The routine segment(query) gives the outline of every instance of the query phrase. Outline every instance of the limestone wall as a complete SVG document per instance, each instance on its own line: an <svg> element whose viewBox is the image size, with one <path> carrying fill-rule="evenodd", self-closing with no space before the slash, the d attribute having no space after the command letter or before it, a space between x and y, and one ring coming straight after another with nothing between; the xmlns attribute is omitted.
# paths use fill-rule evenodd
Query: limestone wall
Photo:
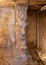
<svg viewBox="0 0 46 65"><path fill-rule="evenodd" d="M40 12L39 15L40 27L40 50L42 55L45 56L46 54L46 11L42 11L44 12Z"/></svg>
<svg viewBox="0 0 46 65"><path fill-rule="evenodd" d="M36 41L36 11L30 10L29 12L28 10L27 20L28 24L26 28L26 35L27 39L26 37L28 43L35 43Z"/></svg>
<svg viewBox="0 0 46 65"><path fill-rule="evenodd" d="M37 41L37 45L41 53L41 56L43 59L46 58L46 11L44 11L37 13L38 17L37 15L36 17L36 11L32 10L28 12L27 20L28 24L26 28L26 38L28 45L29 43L33 43L33 44ZM37 24L39 28L37 28L38 29L40 30L38 31L37 29L37 38L36 40L36 24ZM39 35L39 39L38 37ZM39 23L36 23L37 22Z"/></svg>
<svg viewBox="0 0 46 65"><path fill-rule="evenodd" d="M13 46L16 46L14 45L15 43L15 38L13 29L15 24L15 12L14 8L8 8L10 7L6 8L8 7L3 7L1 8L0 9L0 65L7 65L8 64L13 65L14 64L13 60L14 62L14 58L12 57L14 57Z"/></svg>

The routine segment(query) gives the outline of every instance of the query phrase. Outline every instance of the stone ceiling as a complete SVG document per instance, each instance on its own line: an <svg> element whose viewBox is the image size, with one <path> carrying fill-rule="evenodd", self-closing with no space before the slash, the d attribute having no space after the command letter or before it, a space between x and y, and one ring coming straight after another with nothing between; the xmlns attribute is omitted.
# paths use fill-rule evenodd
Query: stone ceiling
<svg viewBox="0 0 46 65"><path fill-rule="evenodd" d="M13 0L17 3L28 4L29 6L29 8L34 9L38 9L45 5L46 5L46 0ZM31 6L31 7L30 8L30 6Z"/></svg>
<svg viewBox="0 0 46 65"><path fill-rule="evenodd" d="M46 0L0 0L0 2L4 1L8 2L13 2L21 4L26 4L30 7L28 8L34 9L38 9L45 5L46 5ZM0 4L4 4L2 3L0 3ZM11 5L12 5L13 4L11 4ZM9 3L9 4L10 4L10 3Z"/></svg>
<svg viewBox="0 0 46 65"><path fill-rule="evenodd" d="M46 0L29 0L29 5L33 7L30 8L34 9L38 9L45 5L46 5Z"/></svg>

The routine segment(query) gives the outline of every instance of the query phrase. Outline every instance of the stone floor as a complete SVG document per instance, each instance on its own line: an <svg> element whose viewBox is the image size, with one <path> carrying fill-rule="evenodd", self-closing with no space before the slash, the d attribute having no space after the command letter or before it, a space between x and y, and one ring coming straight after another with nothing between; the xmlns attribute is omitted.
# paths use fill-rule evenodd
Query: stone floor
<svg viewBox="0 0 46 65"><path fill-rule="evenodd" d="M14 58L15 64L13 65L34 65L32 61L31 54L30 56L26 49L24 50L23 48L21 55L19 57L19 54L17 55L15 59Z"/></svg>
<svg viewBox="0 0 46 65"><path fill-rule="evenodd" d="M11 48L8 49L8 48L7 49L5 48L5 49L2 49L2 50L4 50L3 57L0 58L3 59L3 61L2 60L0 60L0 65L46 65L46 60L43 61L40 59L36 52L34 52L34 49L30 48L30 50L28 50L28 48L27 49L21 49L21 54L18 48L14 48L15 50L14 51L15 51L14 56L12 57L12 60L10 56L11 55L11 51L12 49ZM9 53L8 55L9 55L9 57L7 56L7 53ZM0 55L1 55L1 52ZM6 61L4 62L4 61ZM1 50L1 49L0 49ZM9 50L10 49L10 50ZM1 51L2 52L2 51ZM7 59L6 58L7 58ZM5 59L6 59L6 60Z"/></svg>
<svg viewBox="0 0 46 65"><path fill-rule="evenodd" d="M19 57L19 52L17 55L15 59L14 58L15 64L13 65L46 65L46 62L42 63L41 59L40 61L35 59L32 59L32 57L28 51L26 50L28 49L23 49L21 55ZM34 56L35 56L35 55L34 54Z"/></svg>

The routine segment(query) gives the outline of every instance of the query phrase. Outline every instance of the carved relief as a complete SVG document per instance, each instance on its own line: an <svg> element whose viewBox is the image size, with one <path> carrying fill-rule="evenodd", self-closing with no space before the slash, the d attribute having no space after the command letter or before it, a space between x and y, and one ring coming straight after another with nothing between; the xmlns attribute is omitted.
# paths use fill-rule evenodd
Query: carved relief
<svg viewBox="0 0 46 65"><path fill-rule="evenodd" d="M16 56L15 50L16 52L15 47L16 49L15 45L15 41L17 42L17 45L19 50L18 51L20 52L17 52L21 54L21 48L23 45L24 42L24 46L25 46L25 38L24 41L23 43L22 40L22 36L25 35L26 19L27 17L26 10L27 12L27 6L22 6L24 5L20 6L22 5L16 5L16 14L17 15L15 15L15 11L12 7L10 8L8 7L0 8L0 54L1 52L0 57L0 63L2 61L1 65L10 65L14 65L15 61L14 63L15 59L15 54ZM16 22L15 21L15 17L16 16ZM15 40L15 36L16 36L16 40ZM2 63L3 63L4 64L2 64Z"/></svg>
<svg viewBox="0 0 46 65"><path fill-rule="evenodd" d="M27 8L29 8L26 6L18 4L16 5L16 19L17 21L16 21L16 25L19 28L19 31L17 29L16 32L18 32L18 34L16 34L16 38L17 38L17 43L19 45L20 44L20 48L23 47L23 44L24 44L24 46L26 45L24 44L25 43L25 40L24 38L23 35L25 35L26 19L27 18ZM18 39L20 40L18 41ZM23 40L24 40L24 43ZM19 37L19 38L18 37ZM20 41L20 42L19 42Z"/></svg>

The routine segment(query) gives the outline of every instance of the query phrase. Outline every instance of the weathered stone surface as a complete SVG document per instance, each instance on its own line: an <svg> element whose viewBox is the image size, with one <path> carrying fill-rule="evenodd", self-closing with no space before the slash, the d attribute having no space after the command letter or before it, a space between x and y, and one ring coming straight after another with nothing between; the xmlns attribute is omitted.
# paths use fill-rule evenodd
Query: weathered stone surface
<svg viewBox="0 0 46 65"><path fill-rule="evenodd" d="M39 5L46 4L46 0L12 0L18 3L28 3L30 5L38 5L41 4Z"/></svg>
<svg viewBox="0 0 46 65"><path fill-rule="evenodd" d="M0 2L0 7L11 7L15 6L13 2Z"/></svg>
<svg viewBox="0 0 46 65"><path fill-rule="evenodd" d="M28 0L16 0L16 3L25 4L29 3L28 2Z"/></svg>
<svg viewBox="0 0 46 65"><path fill-rule="evenodd" d="M8 7L4 7L0 8L0 65L9 65L7 64L13 65L14 63L14 57L15 57L14 52L15 46L14 48L15 44L15 40L14 33L14 28L13 30L15 23L15 11L13 7L9 8L10 7L6 8Z"/></svg>
<svg viewBox="0 0 46 65"><path fill-rule="evenodd" d="M35 5L33 6L38 5L46 4L46 0L29 0L29 5Z"/></svg>
<svg viewBox="0 0 46 65"><path fill-rule="evenodd" d="M26 38L28 43L32 43L35 44L36 42L36 11L32 10L30 10L28 11L28 15L27 19L28 25L26 27Z"/></svg>
<svg viewBox="0 0 46 65"><path fill-rule="evenodd" d="M15 6L15 3L21 4L29 6L31 6L32 9L38 9L42 7L42 5L45 5L46 4L46 0L41 0L43 1L39 0L4 0L0 1L0 6ZM3 2L4 2L4 3L3 4Z"/></svg>
<svg viewBox="0 0 46 65"><path fill-rule="evenodd" d="M46 11L42 11L44 12L40 12L39 14L39 18L40 24L39 22L40 29L39 33L40 37L39 36L40 40L40 45L39 43L41 54L41 58L46 59Z"/></svg>
<svg viewBox="0 0 46 65"><path fill-rule="evenodd" d="M13 38L14 36L13 28L15 23L15 13L14 12L15 12L13 8L0 8L0 45L3 45L3 42L6 45L8 44L8 39L9 41L13 41L14 38ZM8 9L10 10L8 11ZM9 38L10 35L10 38ZM14 16L12 17L12 16ZM9 43L10 44L10 42ZM14 17L14 18L13 17ZM13 39L12 39L13 38ZM7 44L6 43L7 43Z"/></svg>
<svg viewBox="0 0 46 65"><path fill-rule="evenodd" d="M23 5L17 4L16 7L16 28L17 26L16 30L16 34L17 44L20 45L22 45L18 47L22 48L20 47L24 45L23 44L25 45L26 40L25 42L25 31L26 23L27 13L27 9L28 7ZM24 38L23 36L24 34ZM19 40L19 41L18 42L18 40Z"/></svg>

